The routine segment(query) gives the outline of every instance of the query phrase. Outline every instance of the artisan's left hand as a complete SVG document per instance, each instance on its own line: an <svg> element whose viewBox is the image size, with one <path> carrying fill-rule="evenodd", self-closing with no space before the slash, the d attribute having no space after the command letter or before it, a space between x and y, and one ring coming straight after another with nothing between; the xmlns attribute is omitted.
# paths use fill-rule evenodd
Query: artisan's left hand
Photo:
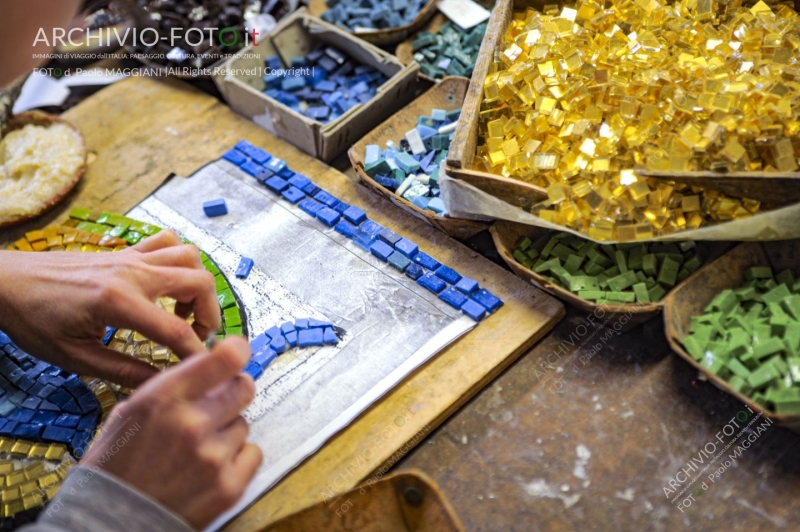
<svg viewBox="0 0 800 532"><path fill-rule="evenodd" d="M174 232L165 230L126 250L110 253L72 253L66 252L30 253L0 250L0 327L25 351L71 372L104 378L128 387L136 387L158 371L153 366L103 346L100 341L107 326L136 330L150 339L171 348L180 358L205 351L203 340L220 326L220 313L212 274L203 269L198 248L183 244ZM176 316L157 306L153 302L162 295L177 299ZM184 320L194 311L195 322L191 326Z"/></svg>

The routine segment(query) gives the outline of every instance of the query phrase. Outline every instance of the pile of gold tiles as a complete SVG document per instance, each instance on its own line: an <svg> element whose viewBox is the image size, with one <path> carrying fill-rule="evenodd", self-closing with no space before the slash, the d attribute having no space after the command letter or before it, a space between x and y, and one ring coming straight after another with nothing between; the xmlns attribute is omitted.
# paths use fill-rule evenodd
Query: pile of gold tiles
<svg viewBox="0 0 800 532"><path fill-rule="evenodd" d="M543 219L573 229L599 240L643 240L716 222L748 217L759 211L759 201L726 197L717 192L636 176L635 167L658 171L797 171L800 152L800 16L787 6L772 9L761 1L748 9L736 1L725 4L711 0L683 0L670 4L652 0L624 0L610 4L580 0L574 8L545 7L543 14L533 10L515 15L485 79L479 131L481 138L473 167L547 188L549 199L532 210Z"/></svg>
<svg viewBox="0 0 800 532"><path fill-rule="evenodd" d="M3 518L9 518L23 511L38 507L54 497L66 477L68 471L75 463L69 455L65 445L56 443L50 444L4 438L0 438L0 497Z"/></svg>

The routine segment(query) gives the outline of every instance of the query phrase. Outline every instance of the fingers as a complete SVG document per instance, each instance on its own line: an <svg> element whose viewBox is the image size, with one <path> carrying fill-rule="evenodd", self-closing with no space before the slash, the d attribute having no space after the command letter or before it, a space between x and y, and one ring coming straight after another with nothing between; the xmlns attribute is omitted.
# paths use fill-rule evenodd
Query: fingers
<svg viewBox="0 0 800 532"><path fill-rule="evenodd" d="M141 241L141 242L130 248L141 253L146 253L173 246L181 246L183 243L175 232L171 230L163 230L158 233Z"/></svg>
<svg viewBox="0 0 800 532"><path fill-rule="evenodd" d="M215 429L225 427L238 418L240 414L253 399L255 390L254 382L248 375L239 374L205 396L197 402L197 406L209 416Z"/></svg>
<svg viewBox="0 0 800 532"><path fill-rule="evenodd" d="M229 451L231 462L233 462L246 442L247 437L249 433L249 426L246 420L241 416L237 416L233 421L219 431L216 438L218 443Z"/></svg>
<svg viewBox="0 0 800 532"><path fill-rule="evenodd" d="M220 323L220 315L219 302L216 295L213 274L204 270L188 270L183 268L169 267L160 267L157 272L153 284L148 287L149 291L148 297L152 299L163 296L169 296L184 304L177 308L179 314L186 314L186 305L193 304L194 318L195 322L192 327L200 338L205 339L210 332L218 330ZM146 335L146 331L139 331Z"/></svg>
<svg viewBox="0 0 800 532"><path fill-rule="evenodd" d="M230 474L235 478L231 479L243 488L247 486L255 475L262 461L262 452L258 447L250 443L246 443L234 459Z"/></svg>
<svg viewBox="0 0 800 532"><path fill-rule="evenodd" d="M249 360L251 355L249 344L242 338L236 337L226 339L218 344L211 352L197 355L190 358L165 374L159 383L163 388L176 397L188 399L199 399L227 381L239 375L242 369Z"/></svg>
<svg viewBox="0 0 800 532"><path fill-rule="evenodd" d="M155 266L163 266L182 267L198 269L204 269L197 246L181 244L155 250L151 252L142 253L141 259L148 264Z"/></svg>
<svg viewBox="0 0 800 532"><path fill-rule="evenodd" d="M172 349L175 354L181 358L205 351L205 347L191 326L183 319L169 312L134 294L126 294L122 296L124 300L119 302L117 315L112 318L112 325L137 331L149 339Z"/></svg>
<svg viewBox="0 0 800 532"><path fill-rule="evenodd" d="M127 355L115 351L90 340L78 342L75 348L70 349L70 365L75 367L65 368L67 370L105 379L128 388L135 388L159 372L157 368Z"/></svg>

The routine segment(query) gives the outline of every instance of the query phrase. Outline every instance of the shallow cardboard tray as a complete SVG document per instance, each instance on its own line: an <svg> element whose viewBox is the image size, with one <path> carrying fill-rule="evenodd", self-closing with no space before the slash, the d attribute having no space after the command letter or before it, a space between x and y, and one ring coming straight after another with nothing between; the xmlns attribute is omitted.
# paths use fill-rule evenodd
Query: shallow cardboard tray
<svg viewBox="0 0 800 532"><path fill-rule="evenodd" d="M545 189L522 181L472 169L478 142L479 111L483 97L483 83L487 75L489 67L493 61L495 49L502 41L515 10L523 10L527 7L542 9L545 1L499 0L492 11L464 103L463 110L446 162L446 171L449 176L462 180L508 203L528 209L548 197Z"/></svg>
<svg viewBox="0 0 800 532"><path fill-rule="evenodd" d="M711 373L686 352L682 345L682 340L688 335L692 316L701 315L704 309L719 292L728 288L735 288L744 283L744 271L750 267L770 265L775 273L788 269L797 272L800 261L800 240L790 240L764 243L754 242L742 243L713 262L705 265L668 294L664 301L664 316L665 332L670 345L675 352L702 373L716 386L746 404L752 404L752 399L732 388L727 381ZM800 414L780 414L759 408L767 417L796 432L800 432Z"/></svg>
<svg viewBox="0 0 800 532"><path fill-rule="evenodd" d="M305 9L300 9L285 18L255 46L248 47L222 65L221 70L214 75L214 80L226 101L233 109L267 130L285 139L310 155L328 162L345 151L357 140L382 121L407 104L413 97L418 67L416 63L404 65L392 55L351 35L347 32L310 15ZM382 72L388 79L369 102L354 106L333 123L323 124L289 108L264 94L264 58L279 55L285 65L289 65L292 57L304 56L319 42L333 45L360 62L371 66Z"/></svg>
<svg viewBox="0 0 800 532"><path fill-rule="evenodd" d="M521 11L530 8L542 11L545 4L550 3L543 0L498 0L491 16L465 101L462 117L447 159L447 172L450 176L464 181L510 204L527 209L548 197L545 189L516 179L507 178L472 168L478 142L479 111L483 97L483 83L493 60L495 51L502 41L515 11ZM800 172L771 173L749 172L740 172L728 174L712 172L642 172L642 175L672 180L715 189L736 197L750 197L774 205L783 205L800 200ZM756 3L751 0L745 0L744 4ZM551 2L561 5L565 2Z"/></svg>
<svg viewBox="0 0 800 532"><path fill-rule="evenodd" d="M382 186L363 171L363 159L367 144L376 144L383 150L388 140L392 140L397 143L404 137L405 133L416 126L418 117L422 115L430 116L431 110L435 108L449 110L456 109L461 105L469 80L461 77L447 77L423 94L403 109L374 129L348 150L348 155L355 170L362 182L403 209L424 220L433 226L458 239L465 239L488 227L486 223L440 216L436 216L433 212L420 209L412 203Z"/></svg>
<svg viewBox="0 0 800 532"><path fill-rule="evenodd" d="M554 296L588 313L595 313L596 316L616 314L629 315L628 321L623 325L622 330L627 330L652 318L664 308L667 295L660 302L651 303L626 303L617 305L599 304L584 299L572 292L553 283L543 275L534 272L518 262L513 256L515 245L522 237L527 236L533 241L550 231L546 229L507 221L497 221L490 230L495 244L500 255L517 276L544 290ZM704 264L698 271L702 271L709 263L717 258L730 248L732 244L725 242L709 242L709 254L705 259ZM677 284L668 294L674 293L689 281L691 277Z"/></svg>
<svg viewBox="0 0 800 532"><path fill-rule="evenodd" d="M342 494L334 501L323 501L277 521L264 528L263 532L325 531L330 532L383 532L389 530L423 532L463 532L463 527L448 501L436 483L420 471L413 470L386 476L376 482L370 479L364 484Z"/></svg>
<svg viewBox="0 0 800 532"><path fill-rule="evenodd" d="M437 6L438 0L429 0L427 4L423 6L415 18L410 24L393 28L380 30L357 32L351 32L351 34L365 41L376 45L383 46L395 44L402 41L412 34L421 29L425 24L437 11ZM309 0L308 5L308 9L311 14L317 17L321 17L324 12L328 10L326 0Z"/></svg>

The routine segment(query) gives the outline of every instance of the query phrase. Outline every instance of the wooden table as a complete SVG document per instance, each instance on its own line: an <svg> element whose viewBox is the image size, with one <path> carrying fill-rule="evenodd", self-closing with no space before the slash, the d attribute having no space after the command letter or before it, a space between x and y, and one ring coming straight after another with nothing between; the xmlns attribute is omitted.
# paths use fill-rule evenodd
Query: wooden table
<svg viewBox="0 0 800 532"><path fill-rule="evenodd" d="M386 464L392 465L551 329L565 313L563 305L411 215L336 170L308 156L236 114L220 102L177 81L166 82L135 77L106 88L63 115L80 128L92 153L87 173L75 192L49 216L18 228L0 233L0 241L11 241L24 232L63 218L75 205L124 213L151 193L172 172L186 177L244 138L285 160L290 167L307 175L331 193L366 210L372 219L419 243L421 249L450 264L457 265L462 274L474 278L497 294L506 303L496 314L420 368L303 463L227 528L236 531L255 530L281 517L353 487Z"/></svg>
<svg viewBox="0 0 800 532"><path fill-rule="evenodd" d="M800 435L775 425L766 429L746 452L682 513L665 495L664 488L720 432L728 423L744 406L699 378L696 371L671 352L664 337L661 316L621 336L610 338L592 355L594 341L578 347L592 332L587 313L569 308L567 317L546 337L450 419L401 463L399 469L419 468L438 482L468 531L639 531L714 530L758 532L797 530L800 519ZM729 454L706 472L705 476L721 467ZM548 358L565 371L548 368ZM699 480L685 496L700 485Z"/></svg>

